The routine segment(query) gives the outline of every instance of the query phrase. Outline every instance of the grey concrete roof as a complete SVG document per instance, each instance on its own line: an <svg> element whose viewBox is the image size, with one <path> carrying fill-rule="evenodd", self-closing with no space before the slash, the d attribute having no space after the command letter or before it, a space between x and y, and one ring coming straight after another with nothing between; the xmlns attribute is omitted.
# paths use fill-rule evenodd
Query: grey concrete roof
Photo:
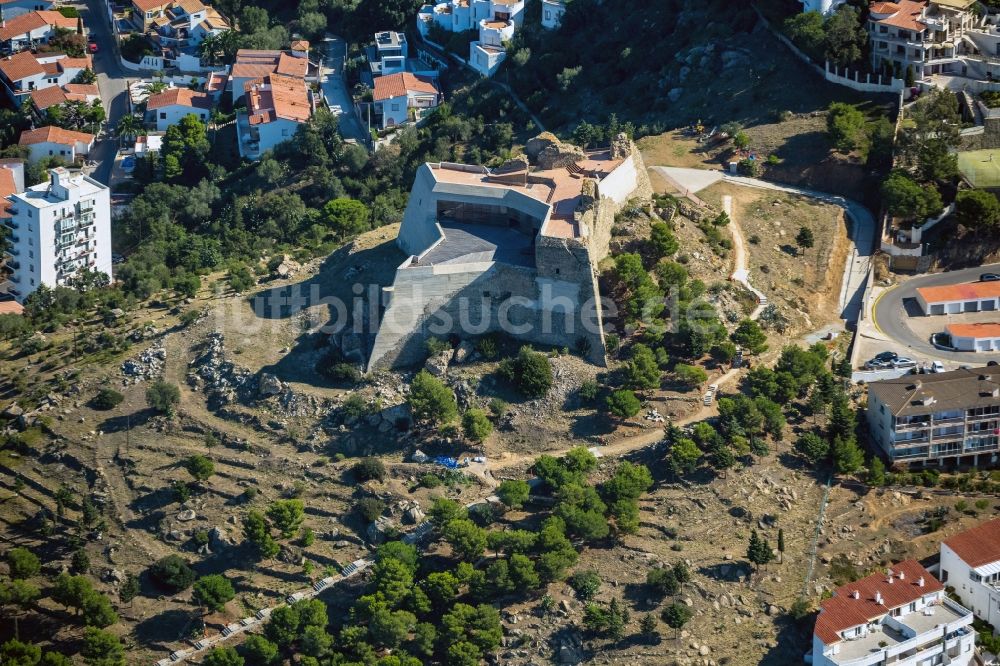
<svg viewBox="0 0 1000 666"><path fill-rule="evenodd" d="M431 265L471 263L492 261L514 265L530 267L534 266L534 252L531 246L531 239L525 234L503 227L442 221L441 226L446 238L421 258L418 265L424 266Z"/></svg>

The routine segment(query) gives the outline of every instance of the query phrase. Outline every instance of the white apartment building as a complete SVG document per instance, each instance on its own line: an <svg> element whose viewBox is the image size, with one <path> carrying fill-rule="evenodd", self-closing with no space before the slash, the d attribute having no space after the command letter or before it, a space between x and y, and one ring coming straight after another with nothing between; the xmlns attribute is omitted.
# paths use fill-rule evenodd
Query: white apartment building
<svg viewBox="0 0 1000 666"><path fill-rule="evenodd" d="M438 106L440 95L438 87L433 79L414 75L407 72L403 72L374 78L373 100L379 115L379 124L381 129L402 125L412 121L417 121L430 111Z"/></svg>
<svg viewBox="0 0 1000 666"><path fill-rule="evenodd" d="M987 366L925 375L911 375L869 383L866 416L872 438L893 463L910 464L919 466L950 464L979 466L993 463L997 461L1000 421L1000 368Z"/></svg>
<svg viewBox="0 0 1000 666"><path fill-rule="evenodd" d="M990 624L995 631L1000 631L1000 517L944 540L940 547L940 570L942 583L952 587L964 605L968 606L976 616Z"/></svg>
<svg viewBox="0 0 1000 666"><path fill-rule="evenodd" d="M803 12L815 11L825 15L831 14L846 2L846 0L800 0L803 6Z"/></svg>
<svg viewBox="0 0 1000 666"><path fill-rule="evenodd" d="M563 0L542 0L542 12L541 25L547 29L554 29L559 27L563 16L566 10Z"/></svg>
<svg viewBox="0 0 1000 666"><path fill-rule="evenodd" d="M24 192L10 195L10 217L4 220L11 230L8 264L13 270L11 280L15 286L17 299L20 303L43 284L51 287L68 285L70 279L83 269L106 273L110 279L112 273L111 240L110 189L84 174L72 174L62 167L49 170L50 181L27 188Z"/></svg>
<svg viewBox="0 0 1000 666"><path fill-rule="evenodd" d="M822 602L813 635L812 664L818 666L934 666L941 664L968 666L974 663L975 633L970 626L973 620L973 612L947 598L943 585L913 559L897 564L884 573L878 573L835 589L832 597Z"/></svg>
<svg viewBox="0 0 1000 666"><path fill-rule="evenodd" d="M422 36L426 36L432 24L453 32L461 32L478 29L478 40L470 42L469 64L485 77L492 76L506 57L506 50L504 43L512 38L516 29L523 24L524 10L524 0L448 0L434 5L423 5L417 15L417 26Z"/></svg>

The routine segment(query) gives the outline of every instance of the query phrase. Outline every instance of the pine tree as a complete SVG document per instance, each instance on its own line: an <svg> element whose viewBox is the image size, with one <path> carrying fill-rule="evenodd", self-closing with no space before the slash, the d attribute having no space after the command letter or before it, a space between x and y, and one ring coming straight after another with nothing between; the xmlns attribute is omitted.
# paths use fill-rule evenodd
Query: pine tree
<svg viewBox="0 0 1000 666"><path fill-rule="evenodd" d="M777 545L777 549L780 555L780 561L783 562L783 555L785 551L785 545L783 529L779 529L778 534Z"/></svg>

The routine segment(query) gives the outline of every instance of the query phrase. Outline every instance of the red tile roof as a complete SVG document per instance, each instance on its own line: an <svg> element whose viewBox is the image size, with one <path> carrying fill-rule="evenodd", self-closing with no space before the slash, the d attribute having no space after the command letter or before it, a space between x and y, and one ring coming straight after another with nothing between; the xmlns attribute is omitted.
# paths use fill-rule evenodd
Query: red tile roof
<svg viewBox="0 0 1000 666"><path fill-rule="evenodd" d="M250 124L264 124L280 118L304 123L312 116L312 107L309 97L309 91L302 79L274 74L263 78L245 82L244 87L247 98L247 104Z"/></svg>
<svg viewBox="0 0 1000 666"><path fill-rule="evenodd" d="M1000 297L1000 280L992 282L978 282L950 285L917 288L917 293L928 303L936 303L950 301L974 300L981 298Z"/></svg>
<svg viewBox="0 0 1000 666"><path fill-rule="evenodd" d="M0 29L0 41L6 41L16 37L47 26L58 27L71 30L75 30L77 26L77 19L63 16L59 11L32 11L15 17L5 22Z"/></svg>
<svg viewBox="0 0 1000 666"><path fill-rule="evenodd" d="M13 82L44 73L45 69L38 61L33 54L28 51L23 51L0 60L0 70L6 79Z"/></svg>
<svg viewBox="0 0 1000 666"><path fill-rule="evenodd" d="M926 25L920 21L923 11L927 6L927 1L921 2L913 0L898 0L894 2L877 2L869 10L877 14L890 14L885 19L874 19L877 23L907 30L920 31L925 29Z"/></svg>
<svg viewBox="0 0 1000 666"><path fill-rule="evenodd" d="M951 336L981 338L996 338L1000 337L1000 323L972 323L970 324L950 324L946 326L946 330Z"/></svg>
<svg viewBox="0 0 1000 666"><path fill-rule="evenodd" d="M99 87L95 84L82 84L70 83L63 86L63 88L72 99L72 95L96 97L100 95Z"/></svg>
<svg viewBox="0 0 1000 666"><path fill-rule="evenodd" d="M414 75L408 72L403 72L375 78L374 83L373 101L381 101L407 95L408 91L426 93L438 93L438 88L433 79Z"/></svg>
<svg viewBox="0 0 1000 666"><path fill-rule="evenodd" d="M47 88L38 89L31 91L30 98L38 110L42 111L50 107L64 103L69 100L63 89L57 86L51 86Z"/></svg>
<svg viewBox="0 0 1000 666"><path fill-rule="evenodd" d="M887 582L890 577L884 572L872 575L855 582L837 588L830 599L822 602L815 626L814 633L826 646L843 640L839 632L867 623L871 620L882 617L892 609L912 602L927 594L942 590L944 586L915 560L908 560L892 566L892 583ZM876 592L881 594L882 603L875 603ZM922 576L924 583L922 587L917 583ZM853 598L853 592L858 592L859 598Z"/></svg>
<svg viewBox="0 0 1000 666"><path fill-rule="evenodd" d="M0 219L3 219L12 217L8 210L12 204L5 198L16 193L16 183L13 170L0 167Z"/></svg>
<svg viewBox="0 0 1000 666"><path fill-rule="evenodd" d="M144 12L148 11L152 11L163 8L171 4L171 0L133 0L133 5L135 6Z"/></svg>
<svg viewBox="0 0 1000 666"><path fill-rule="evenodd" d="M147 109L156 109L164 107L176 105L204 109L211 109L212 106L211 99L207 94L199 92L186 88L172 88L150 96L147 100Z"/></svg>
<svg viewBox="0 0 1000 666"><path fill-rule="evenodd" d="M965 563L974 568L979 567L1000 560L1000 517L946 539L943 543L953 550Z"/></svg>
<svg viewBox="0 0 1000 666"><path fill-rule="evenodd" d="M0 315L5 314L12 314L19 315L23 314L23 306L14 300L0 302Z"/></svg>
<svg viewBox="0 0 1000 666"><path fill-rule="evenodd" d="M310 42L305 40L297 40L292 42L290 46L291 50L296 51L308 51L310 47Z"/></svg>
<svg viewBox="0 0 1000 666"><path fill-rule="evenodd" d="M304 79L308 72L308 60L304 58L299 58L282 51L269 51L242 49L237 52L231 73L232 78L259 78L275 73Z"/></svg>
<svg viewBox="0 0 1000 666"><path fill-rule="evenodd" d="M48 126L36 129L23 131L20 137L19 145L30 145L47 142L63 145L70 145L76 142L80 142L88 144L92 144L95 138L93 134L68 130L55 126Z"/></svg>

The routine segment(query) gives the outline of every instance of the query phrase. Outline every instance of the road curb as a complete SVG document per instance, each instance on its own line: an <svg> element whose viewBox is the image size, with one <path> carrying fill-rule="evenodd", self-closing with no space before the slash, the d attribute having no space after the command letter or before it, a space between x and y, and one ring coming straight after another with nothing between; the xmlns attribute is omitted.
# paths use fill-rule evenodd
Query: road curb
<svg viewBox="0 0 1000 666"><path fill-rule="evenodd" d="M878 323L877 310L879 303L884 296L891 291L897 288L900 285L897 283L888 288L884 289L875 299L871 307L871 321L878 333L887 339L891 339L887 335L881 328Z"/></svg>

